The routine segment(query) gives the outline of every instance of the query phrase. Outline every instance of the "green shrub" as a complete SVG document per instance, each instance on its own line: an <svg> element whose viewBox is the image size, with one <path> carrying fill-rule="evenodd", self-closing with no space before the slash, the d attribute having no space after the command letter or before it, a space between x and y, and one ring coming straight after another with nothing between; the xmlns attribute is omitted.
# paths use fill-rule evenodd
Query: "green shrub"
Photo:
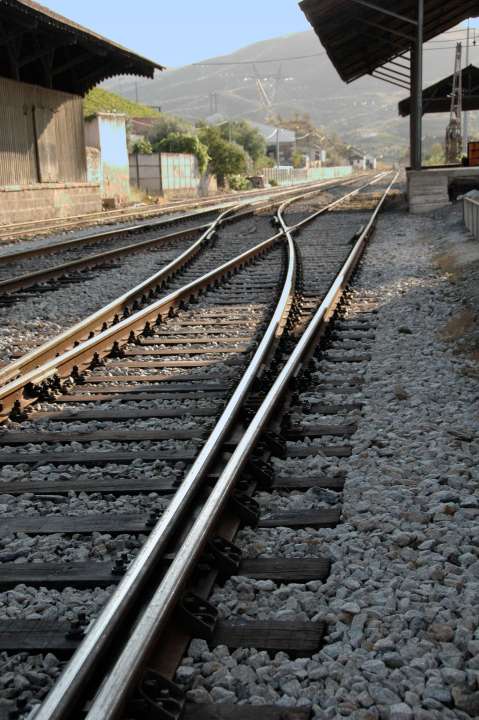
<svg viewBox="0 0 479 720"><path fill-rule="evenodd" d="M153 153L153 148L150 141L146 138L141 138L132 144L131 152L135 154L150 155Z"/></svg>
<svg viewBox="0 0 479 720"><path fill-rule="evenodd" d="M229 175L228 178L229 185L231 190L239 191L243 191L247 190L252 189L252 183L245 177L241 175Z"/></svg>
<svg viewBox="0 0 479 720"><path fill-rule="evenodd" d="M200 140L197 136L191 135L186 135L179 133L172 133L155 145L154 148L157 152L186 153L195 155L197 158L200 175L205 172L209 161L208 149Z"/></svg>

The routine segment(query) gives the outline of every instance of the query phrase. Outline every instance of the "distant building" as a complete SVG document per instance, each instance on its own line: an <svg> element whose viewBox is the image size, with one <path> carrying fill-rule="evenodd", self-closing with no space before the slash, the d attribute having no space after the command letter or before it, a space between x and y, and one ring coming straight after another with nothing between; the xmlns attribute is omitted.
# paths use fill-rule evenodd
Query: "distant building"
<svg viewBox="0 0 479 720"><path fill-rule="evenodd" d="M101 208L101 193L99 183L88 181L82 96L99 82L113 75L128 73L153 77L155 69L162 67L123 48L31 0L3 0L1 5L0 90L2 101L0 105L0 225L32 219L41 219L87 213Z"/></svg>
<svg viewBox="0 0 479 720"><path fill-rule="evenodd" d="M352 166L356 169L361 170L376 169L377 165L377 161L375 157L366 154L359 150L355 148L351 148L349 154L349 161Z"/></svg>
<svg viewBox="0 0 479 720"><path fill-rule="evenodd" d="M291 165L293 156L296 146L296 136L295 132L287 129L250 121L250 124L254 126L261 133L267 144L267 155L276 161L279 154L279 165Z"/></svg>

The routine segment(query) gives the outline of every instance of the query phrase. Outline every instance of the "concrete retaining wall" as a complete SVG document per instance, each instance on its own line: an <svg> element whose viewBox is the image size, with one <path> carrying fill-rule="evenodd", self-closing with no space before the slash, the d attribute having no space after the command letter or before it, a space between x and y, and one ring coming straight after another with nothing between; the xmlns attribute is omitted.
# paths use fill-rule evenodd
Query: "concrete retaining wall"
<svg viewBox="0 0 479 720"><path fill-rule="evenodd" d="M102 203L99 185L90 183L45 183L36 185L24 186L9 186L0 188L0 226L15 223L85 214L100 211L102 207Z"/></svg>

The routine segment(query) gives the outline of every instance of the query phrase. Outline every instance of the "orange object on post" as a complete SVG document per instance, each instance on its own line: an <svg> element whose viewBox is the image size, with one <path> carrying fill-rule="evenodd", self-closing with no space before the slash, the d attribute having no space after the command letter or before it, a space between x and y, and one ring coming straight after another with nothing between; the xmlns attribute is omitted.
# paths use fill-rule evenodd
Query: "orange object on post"
<svg viewBox="0 0 479 720"><path fill-rule="evenodd" d="M479 166L479 142L473 142L468 142L468 162L469 166Z"/></svg>

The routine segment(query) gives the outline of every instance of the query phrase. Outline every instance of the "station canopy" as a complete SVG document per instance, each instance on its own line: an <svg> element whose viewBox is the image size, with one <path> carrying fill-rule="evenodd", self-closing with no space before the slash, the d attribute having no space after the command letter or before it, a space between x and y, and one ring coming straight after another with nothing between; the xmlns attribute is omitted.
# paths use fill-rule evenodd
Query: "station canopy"
<svg viewBox="0 0 479 720"><path fill-rule="evenodd" d="M341 78L348 83L369 74L405 87L409 84L409 72L396 69L403 63L397 59L407 54L415 40L417 21L417 0L302 0L300 6L316 33ZM453 27L464 20L477 14L478 0L424 0L424 17L423 38L425 42Z"/></svg>
<svg viewBox="0 0 479 720"><path fill-rule="evenodd" d="M423 91L423 113L445 113L450 112L451 102L451 98L454 76L451 75L430 86ZM463 111L469 111L479 110L479 68L473 65L470 65L462 70L463 96ZM409 97L400 102L398 106L399 110L399 114L403 117L407 117L411 111L411 98Z"/></svg>
<svg viewBox="0 0 479 720"><path fill-rule="evenodd" d="M164 69L161 65L140 56L31 0L0 0L0 76L49 88L82 95L95 85L108 77L120 74L129 74L153 77L155 69Z"/></svg>

